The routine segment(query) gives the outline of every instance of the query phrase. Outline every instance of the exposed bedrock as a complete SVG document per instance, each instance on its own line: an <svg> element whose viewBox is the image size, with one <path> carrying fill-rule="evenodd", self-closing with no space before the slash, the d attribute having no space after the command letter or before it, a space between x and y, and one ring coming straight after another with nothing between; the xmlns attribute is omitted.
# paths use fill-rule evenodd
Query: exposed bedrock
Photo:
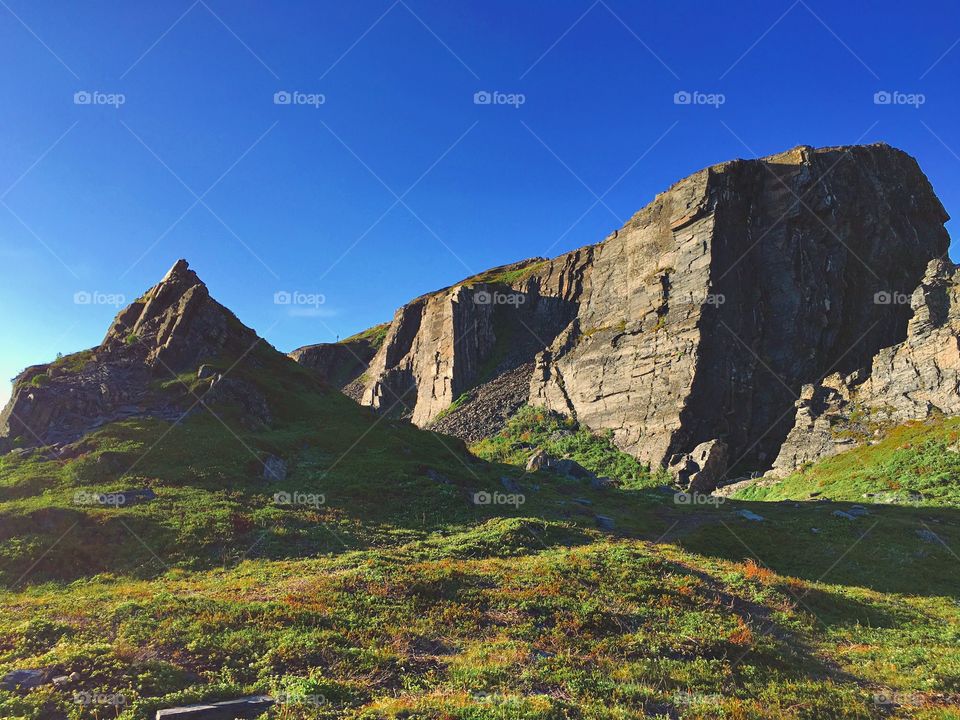
<svg viewBox="0 0 960 720"><path fill-rule="evenodd" d="M444 427L458 427L450 419L483 397L479 387L530 362L532 369L526 398L509 397L568 413L595 430L610 429L619 447L654 465L664 465L708 441L723 440L732 473L769 469L796 420L796 402L806 386L837 372L844 376L875 364L873 356L906 340L913 310L908 302L883 302L915 293L931 261L944 257L950 241L944 227L947 215L917 163L902 151L882 144L819 149L801 147L763 159L730 161L695 173L661 194L604 241L549 260L536 259L496 269L418 299L398 310L382 345L366 370L362 402L383 409L397 408L423 427L442 416ZM465 392L478 399L454 404Z"/></svg>

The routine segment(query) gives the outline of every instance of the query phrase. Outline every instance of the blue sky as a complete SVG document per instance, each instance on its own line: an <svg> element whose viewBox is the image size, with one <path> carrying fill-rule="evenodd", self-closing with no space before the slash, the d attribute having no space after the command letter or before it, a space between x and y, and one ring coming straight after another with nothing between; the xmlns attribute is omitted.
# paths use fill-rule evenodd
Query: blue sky
<svg viewBox="0 0 960 720"><path fill-rule="evenodd" d="M156 282L178 257L186 257L219 299L281 350L342 337L386 319L405 301L486 268L536 255L553 255L600 239L676 180L716 161L774 153L800 144L825 145L885 141L915 155L950 213L960 215L960 6L948 3L777 1L726 3L607 0L272 2L189 0L72 3L43 0L0 1L0 133L0 375L8 379L26 366L99 343L121 300L129 301ZM714 104L675 104L677 92L695 93ZM276 304L275 295L300 292L301 305ZM880 91L903 93L888 105L873 101ZM500 93L492 103L475 103L477 92ZM0 382L0 402L10 389Z"/></svg>

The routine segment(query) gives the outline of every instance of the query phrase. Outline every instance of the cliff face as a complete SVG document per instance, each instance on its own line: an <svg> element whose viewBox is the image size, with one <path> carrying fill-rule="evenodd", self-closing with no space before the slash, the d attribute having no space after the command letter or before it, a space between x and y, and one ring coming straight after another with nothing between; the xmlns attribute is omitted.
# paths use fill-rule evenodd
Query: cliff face
<svg viewBox="0 0 960 720"><path fill-rule="evenodd" d="M884 427L937 414L960 415L960 268L942 259L930 262L922 282L908 299L912 313L905 341L880 350L867 367L847 375L837 373L805 386L797 402L793 426L781 448L770 475L784 476L803 464L843 450L869 439ZM905 303L907 296L882 296L881 302Z"/></svg>
<svg viewBox="0 0 960 720"><path fill-rule="evenodd" d="M870 366L879 351L906 341L913 311L908 303L884 303L881 298L909 296L922 283L929 261L943 257L947 250L946 213L914 159L886 145L817 149L803 147L759 160L729 162L700 171L673 186L602 242L547 261L538 259L498 269L416 300L397 311L384 343L368 367L362 402L385 409L399 404L417 425L429 425L442 415L442 425L456 429L455 416L494 394L506 405L527 401L568 413L595 430L610 429L618 446L653 464L664 464L702 443L719 438L727 444L731 465L741 469L769 469L796 420L796 403L804 387L836 372L846 375ZM484 388L524 366L533 368L525 391L485 393ZM894 387L904 381L904 373L877 362L876 384L886 371Z"/></svg>

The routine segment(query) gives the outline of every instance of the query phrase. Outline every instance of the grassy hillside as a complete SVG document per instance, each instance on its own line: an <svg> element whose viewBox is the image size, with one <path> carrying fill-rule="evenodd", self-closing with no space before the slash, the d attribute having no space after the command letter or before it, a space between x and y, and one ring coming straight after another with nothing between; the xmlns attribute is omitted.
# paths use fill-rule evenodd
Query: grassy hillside
<svg viewBox="0 0 960 720"><path fill-rule="evenodd" d="M736 497L752 500L775 500L823 498L858 502L867 501L915 505L960 507L960 418L935 418L924 422L911 422L888 431L882 438L803 469L780 481L759 483L738 493Z"/></svg>
<svg viewBox="0 0 960 720"><path fill-rule="evenodd" d="M850 521L832 514L850 502L750 501L676 497L636 461L562 417L525 408L503 433L468 452L457 440L374 415L320 384L294 364L265 347L242 377L268 396L275 419L269 428L246 427L238 411L200 408L179 424L135 419L105 426L56 459L41 450L0 457L0 677L12 669L45 668L75 678L64 685L0 691L0 718L151 718L157 708L266 691L285 700L270 717L456 720L686 718L950 718L960 697L960 561L960 516L946 499L937 506L869 505L869 514ZM538 446L620 481L620 488L594 489L587 482L547 473L524 473L526 458ZM949 466L894 461L882 443L866 450L852 466L894 467L927 481ZM82 504L76 500L132 488L151 488L157 499L130 505ZM270 455L286 459L290 472L283 482L265 481L262 462ZM843 480L836 458L806 471ZM191 375L169 385L168 392L202 391ZM937 454L916 440L926 463ZM743 518L742 509L764 516L762 522Z"/></svg>

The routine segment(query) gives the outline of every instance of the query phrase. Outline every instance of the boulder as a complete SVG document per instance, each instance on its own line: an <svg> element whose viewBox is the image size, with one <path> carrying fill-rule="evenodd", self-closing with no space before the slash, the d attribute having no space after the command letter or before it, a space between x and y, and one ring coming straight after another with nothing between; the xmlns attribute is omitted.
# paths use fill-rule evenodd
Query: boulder
<svg viewBox="0 0 960 720"><path fill-rule="evenodd" d="M719 438L697 445L692 452L673 457L668 468L669 472L676 477L678 485L687 491L707 494L716 489L726 472L728 451L726 443Z"/></svg>
<svg viewBox="0 0 960 720"><path fill-rule="evenodd" d="M272 455L268 455L263 462L263 479L269 482L281 482L286 479L288 471L288 464L282 459Z"/></svg>
<svg viewBox="0 0 960 720"><path fill-rule="evenodd" d="M522 489L516 481L511 478L506 476L501 476L501 483L505 489L509 493L521 493Z"/></svg>
<svg viewBox="0 0 960 720"><path fill-rule="evenodd" d="M56 674L54 670L49 668L36 668L32 669L15 669L5 674L0 680L0 689L11 691L16 690L30 690L52 682Z"/></svg>
<svg viewBox="0 0 960 720"><path fill-rule="evenodd" d="M251 720L259 717L273 706L275 701L270 696L249 696L232 700L210 703L202 703L160 710L156 711L155 720Z"/></svg>
<svg viewBox="0 0 960 720"><path fill-rule="evenodd" d="M595 515L595 519L597 526L601 529L610 531L615 529L615 523L614 519L608 516L601 515L597 514L599 515Z"/></svg>

